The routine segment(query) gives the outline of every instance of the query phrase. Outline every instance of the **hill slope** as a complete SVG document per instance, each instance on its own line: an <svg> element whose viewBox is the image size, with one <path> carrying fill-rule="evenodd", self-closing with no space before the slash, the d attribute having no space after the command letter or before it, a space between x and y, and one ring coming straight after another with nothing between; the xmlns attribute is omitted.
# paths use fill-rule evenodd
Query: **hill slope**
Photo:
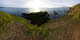
<svg viewBox="0 0 80 40"><path fill-rule="evenodd" d="M55 19L54 21L54 19L49 21L50 22L48 22L44 24L39 27L36 25L34 25L30 24L28 20L22 18L12 15L2 12L0 12L0 40L80 40L79 38L80 36L80 31L79 33L80 29L80 7L79 9L80 5L80 4L77 5L69 9L70 11L68 14L64 15L59 19Z"/></svg>
<svg viewBox="0 0 80 40"><path fill-rule="evenodd" d="M30 40L35 39L33 40L37 39L35 40L42 39L43 39L43 37L47 35L48 29L49 28L42 27L38 27L35 25L30 24L28 20L22 18L12 15L2 12L0 12L0 40L27 40L25 39ZM44 35L44 33L45 33L45 34Z"/></svg>
<svg viewBox="0 0 80 40"><path fill-rule="evenodd" d="M47 39L50 40L80 40L80 4L77 5L69 9L70 12L68 14L64 15L59 19L54 20L50 20L46 25L45 27L52 29L51 30L49 33L49 35Z"/></svg>

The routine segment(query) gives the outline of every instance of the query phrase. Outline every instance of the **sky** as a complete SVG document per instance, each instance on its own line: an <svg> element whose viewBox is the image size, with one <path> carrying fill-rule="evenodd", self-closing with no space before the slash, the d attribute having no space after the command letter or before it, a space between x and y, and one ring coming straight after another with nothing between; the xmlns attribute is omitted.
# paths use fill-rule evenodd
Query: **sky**
<svg viewBox="0 0 80 40"><path fill-rule="evenodd" d="M29 8L38 7L70 7L80 3L80 0L0 0L0 7L19 7L28 8L31 7Z"/></svg>

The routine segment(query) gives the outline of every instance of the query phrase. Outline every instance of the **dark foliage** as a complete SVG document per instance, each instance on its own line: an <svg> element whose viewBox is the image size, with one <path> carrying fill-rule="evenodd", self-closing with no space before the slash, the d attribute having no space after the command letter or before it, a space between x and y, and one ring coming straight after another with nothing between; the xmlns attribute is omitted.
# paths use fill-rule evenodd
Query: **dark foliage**
<svg viewBox="0 0 80 40"><path fill-rule="evenodd" d="M49 16L51 16L47 13L49 12L38 12L34 13L30 13L26 14L27 13L22 13L22 16L27 19L30 20L31 20L31 24L34 24L35 26L35 24L39 26L41 25L49 20Z"/></svg>

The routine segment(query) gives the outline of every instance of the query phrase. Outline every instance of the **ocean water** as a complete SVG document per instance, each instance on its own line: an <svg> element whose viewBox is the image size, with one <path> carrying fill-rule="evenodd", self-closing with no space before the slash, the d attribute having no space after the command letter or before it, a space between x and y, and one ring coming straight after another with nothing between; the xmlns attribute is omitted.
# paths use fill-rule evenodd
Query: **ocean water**
<svg viewBox="0 0 80 40"><path fill-rule="evenodd" d="M49 15L50 13L51 17L49 17L53 19L58 18L63 15L67 13L66 11L68 7L63 7L59 8L40 8L40 11L47 11ZM31 13L29 12L33 9L29 8L15 8L3 7L5 8L0 8L0 11L10 14L15 15L21 17L21 14L24 13ZM56 11L58 14L59 15L54 15L54 12L52 11Z"/></svg>

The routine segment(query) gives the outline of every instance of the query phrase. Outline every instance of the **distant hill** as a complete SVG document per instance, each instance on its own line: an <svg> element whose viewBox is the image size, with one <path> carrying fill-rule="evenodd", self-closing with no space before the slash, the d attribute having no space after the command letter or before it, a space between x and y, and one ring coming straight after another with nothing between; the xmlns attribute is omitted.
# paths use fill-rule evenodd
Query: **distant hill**
<svg viewBox="0 0 80 40"><path fill-rule="evenodd" d="M29 20L22 18L12 15L2 12L0 12L0 40L78 40L79 39L80 40L79 38L80 36L80 7L79 9L80 5L80 4L79 4L75 6L70 8L68 11L69 11L69 13L62 16L61 18L57 19L53 19L46 23L45 23L39 27L36 25L34 25L30 24Z"/></svg>

